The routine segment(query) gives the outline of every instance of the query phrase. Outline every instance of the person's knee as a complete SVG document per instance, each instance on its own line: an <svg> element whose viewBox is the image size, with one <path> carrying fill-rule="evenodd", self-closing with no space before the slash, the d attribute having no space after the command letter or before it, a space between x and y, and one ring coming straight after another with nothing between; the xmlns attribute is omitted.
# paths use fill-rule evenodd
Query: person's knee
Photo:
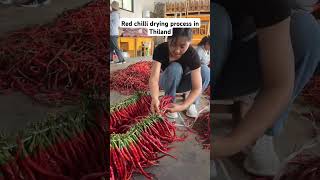
<svg viewBox="0 0 320 180"><path fill-rule="evenodd" d="M304 49L309 52L316 49L318 50L320 46L320 26L319 24L313 16L313 15L307 12L303 11L295 11L291 16L291 33L292 45L295 51L299 52L303 49ZM308 33L306 33L306 30L308 30Z"/></svg>
<svg viewBox="0 0 320 180"><path fill-rule="evenodd" d="M229 20L229 15L227 11L224 7L219 4L215 3L211 3L213 4L211 5L212 11L213 9L215 13L214 16L216 15L220 17L228 18Z"/></svg>
<svg viewBox="0 0 320 180"><path fill-rule="evenodd" d="M216 35L214 39L212 39L212 44L221 47L221 45L229 45L229 43L232 39L232 28L231 19L226 9L222 6L218 4L214 3L213 2L212 8L215 13L213 15L212 20L213 26L213 30L217 36ZM219 42L223 42L225 44L215 44Z"/></svg>
<svg viewBox="0 0 320 180"><path fill-rule="evenodd" d="M229 15L226 9L220 5L215 3L212 3L211 10L212 11L216 13L213 13L213 17L211 18L213 26L211 26L211 28L215 35L215 38L211 40L212 45L211 47L216 51L211 56L213 60L211 63L213 63L215 68L214 75L215 80L219 78L221 74L223 68L228 58L231 45L233 37L231 20Z"/></svg>
<svg viewBox="0 0 320 180"><path fill-rule="evenodd" d="M181 65L182 64L176 63L178 62L174 62L172 63L168 66L166 70L171 77L177 78L181 78L181 77L183 73L183 69Z"/></svg>
<svg viewBox="0 0 320 180"><path fill-rule="evenodd" d="M299 11L295 11L291 16L291 25L296 25L293 27L297 26L300 27L304 27L304 29L305 31L308 26L313 27L317 26L318 29L319 24L315 18L311 13L300 10Z"/></svg>

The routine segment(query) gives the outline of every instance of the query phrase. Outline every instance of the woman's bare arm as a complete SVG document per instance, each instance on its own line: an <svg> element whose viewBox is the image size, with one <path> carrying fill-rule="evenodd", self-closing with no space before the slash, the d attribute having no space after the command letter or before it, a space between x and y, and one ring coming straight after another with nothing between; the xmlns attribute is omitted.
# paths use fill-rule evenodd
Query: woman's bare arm
<svg viewBox="0 0 320 180"><path fill-rule="evenodd" d="M262 71L263 85L251 109L240 123L226 139L217 139L213 146L213 156L217 157L220 156L228 156L238 152L243 148L248 145L255 142L255 140L263 135L268 128L272 127L273 123L279 118L281 112L285 109L289 102L292 95L294 84L294 59L290 36L290 18L288 18L283 21L273 26L257 30L258 40Z"/></svg>
<svg viewBox="0 0 320 180"><path fill-rule="evenodd" d="M191 74L192 88L190 93L186 100L184 101L182 105L185 107L187 107L192 104L201 93L202 87L201 67L192 71Z"/></svg>
<svg viewBox="0 0 320 180"><path fill-rule="evenodd" d="M159 95L159 81L160 77L161 63L157 61L153 61L152 66L150 79L149 77L149 89L150 87L151 97L154 99L158 99Z"/></svg>

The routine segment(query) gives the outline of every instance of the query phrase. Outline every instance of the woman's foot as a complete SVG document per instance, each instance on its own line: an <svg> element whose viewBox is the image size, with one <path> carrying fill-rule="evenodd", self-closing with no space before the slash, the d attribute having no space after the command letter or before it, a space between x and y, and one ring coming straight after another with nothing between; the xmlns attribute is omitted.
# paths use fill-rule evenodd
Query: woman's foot
<svg viewBox="0 0 320 180"><path fill-rule="evenodd" d="M198 112L195 104L192 104L192 106L191 104L187 110L186 115L189 117L194 118L198 117Z"/></svg>
<svg viewBox="0 0 320 180"><path fill-rule="evenodd" d="M167 114L166 112L166 116L170 119L172 120L178 118L178 113L176 112L172 113L168 112Z"/></svg>
<svg viewBox="0 0 320 180"><path fill-rule="evenodd" d="M193 105L190 105L186 112L186 116L193 118L199 117L198 116L198 112L195 104L191 104ZM183 95L184 100L186 100L190 93L190 91L186 91L188 92L184 92Z"/></svg>
<svg viewBox="0 0 320 180"><path fill-rule="evenodd" d="M125 61L120 61L115 64L125 64L127 62Z"/></svg>
<svg viewBox="0 0 320 180"><path fill-rule="evenodd" d="M260 176L273 176L276 174L280 167L280 161L277 154L274 149L273 141L273 137L265 135L259 139L251 150L244 162L244 167L249 173Z"/></svg>

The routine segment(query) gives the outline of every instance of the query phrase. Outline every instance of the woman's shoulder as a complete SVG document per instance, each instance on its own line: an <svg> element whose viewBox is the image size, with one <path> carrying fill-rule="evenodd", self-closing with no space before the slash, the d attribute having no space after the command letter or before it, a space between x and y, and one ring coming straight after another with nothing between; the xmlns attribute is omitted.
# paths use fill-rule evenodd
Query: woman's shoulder
<svg viewBox="0 0 320 180"><path fill-rule="evenodd" d="M190 45L190 46L187 51L184 55L185 60L186 60L188 65L193 69L198 68L196 67L200 66L201 62L200 63L200 58L196 49Z"/></svg>
<svg viewBox="0 0 320 180"><path fill-rule="evenodd" d="M168 53L168 48L167 43L162 43L158 45L157 45L154 50L153 55L154 53L154 58L158 57L157 58L166 56Z"/></svg>

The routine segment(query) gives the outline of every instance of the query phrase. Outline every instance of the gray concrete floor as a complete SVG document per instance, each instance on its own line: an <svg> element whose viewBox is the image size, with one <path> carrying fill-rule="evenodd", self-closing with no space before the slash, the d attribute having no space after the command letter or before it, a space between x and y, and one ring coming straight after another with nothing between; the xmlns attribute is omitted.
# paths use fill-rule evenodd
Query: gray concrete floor
<svg viewBox="0 0 320 180"><path fill-rule="evenodd" d="M69 106L59 107L50 107L40 104L33 102L30 98L19 92L15 92L7 95L0 95L0 131L5 132L11 134L15 133L20 130L23 130L29 123L36 122L40 121L46 118L47 114L50 113L61 112L71 107Z"/></svg>
<svg viewBox="0 0 320 180"><path fill-rule="evenodd" d="M174 149L169 153L177 157L177 160L173 159L169 157L165 157L160 160L160 165L147 169L147 171L157 175L157 178L161 180L202 180L209 179L209 159L210 155L208 150L203 150L202 145L198 143L195 139L195 135L190 134L186 140L182 142L173 143ZM132 58L128 59L126 64L117 65L112 63L111 68L111 72L117 70L122 69L141 60L141 59L145 60L151 58L140 57L136 58ZM111 91L110 96L111 100L110 101L111 104L118 102L127 97L122 95L115 91ZM200 105L200 109L206 105L205 98L202 98ZM142 176L138 175L133 178L138 180L146 179ZM185 117L183 113L181 117Z"/></svg>

